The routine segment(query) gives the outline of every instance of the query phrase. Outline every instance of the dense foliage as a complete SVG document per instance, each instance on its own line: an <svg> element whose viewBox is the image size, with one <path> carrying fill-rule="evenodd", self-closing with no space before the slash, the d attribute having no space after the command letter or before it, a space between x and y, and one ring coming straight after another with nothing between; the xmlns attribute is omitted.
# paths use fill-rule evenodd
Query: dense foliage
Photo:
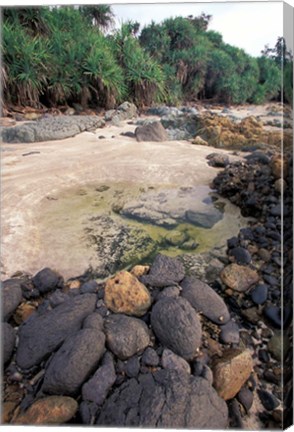
<svg viewBox="0 0 294 432"><path fill-rule="evenodd" d="M161 102L173 104L204 99L224 103L243 103L248 102L261 103L281 96L282 70L285 78L285 97L290 103L293 93L291 75L293 68L292 58L288 54L282 37L273 49L266 47L259 58L253 58L243 50L224 43L220 34L208 29L211 16L203 14L198 17L180 17L167 19L160 24L152 23L139 32L139 23L125 22L118 31L113 28L114 17L110 6L100 6L21 8L3 8L2 44L3 58L1 74L4 103L37 106L41 104L49 106L78 102L85 108L90 105L110 108L127 98L140 106Z"/></svg>

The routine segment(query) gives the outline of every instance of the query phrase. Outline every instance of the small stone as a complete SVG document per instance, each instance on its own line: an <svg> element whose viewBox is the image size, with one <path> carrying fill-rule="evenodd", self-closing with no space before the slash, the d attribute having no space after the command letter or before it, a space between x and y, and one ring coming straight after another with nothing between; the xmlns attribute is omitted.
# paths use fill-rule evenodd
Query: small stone
<svg viewBox="0 0 294 432"><path fill-rule="evenodd" d="M63 279L56 271L52 270L49 268L44 268L33 277L32 281L34 285L39 291L42 295L54 289L55 288L61 288L63 285L64 280Z"/></svg>
<svg viewBox="0 0 294 432"><path fill-rule="evenodd" d="M268 291L268 286L264 284L258 284L251 292L251 298L254 303L258 305L261 304L265 303L266 299L267 301Z"/></svg>
<svg viewBox="0 0 294 432"><path fill-rule="evenodd" d="M16 309L21 302L22 298L21 281L17 279L8 279L2 283L2 311L4 320L6 321Z"/></svg>
<svg viewBox="0 0 294 432"><path fill-rule="evenodd" d="M241 311L242 315L242 316L246 318L246 320L253 324L257 324L261 319L261 316L260 316L256 307L252 307Z"/></svg>
<svg viewBox="0 0 294 432"><path fill-rule="evenodd" d="M2 338L3 360L5 365L10 359L14 349L16 337L14 329L10 324L6 323L2 323Z"/></svg>
<svg viewBox="0 0 294 432"><path fill-rule="evenodd" d="M271 323L273 326L280 329L282 325L281 310L278 306L272 305L270 306L268 306L263 309L263 312L266 317Z"/></svg>
<svg viewBox="0 0 294 432"><path fill-rule="evenodd" d="M254 396L253 397L253 392L251 391L246 387L242 387L237 396L238 401L243 405L247 413L248 413L251 407L252 407Z"/></svg>
<svg viewBox="0 0 294 432"><path fill-rule="evenodd" d="M279 194L285 193L287 186L287 184L285 180L281 178L275 181L274 187L276 192L281 193Z"/></svg>
<svg viewBox="0 0 294 432"><path fill-rule="evenodd" d="M289 340L287 336L282 337L282 335L280 331L275 331L274 335L272 337L268 343L268 349L269 351L276 360L281 361L282 361L283 356L285 357L290 346Z"/></svg>
<svg viewBox="0 0 294 432"><path fill-rule="evenodd" d="M87 316L83 323L83 328L90 328L95 329L98 331L103 331L103 324L104 322L102 316L97 312L95 312Z"/></svg>
<svg viewBox="0 0 294 432"><path fill-rule="evenodd" d="M246 266L242 266L238 264L233 263L225 267L221 274L221 278L223 282L230 288L234 290L239 292L243 292L247 291L250 287L259 281L259 277L258 272Z"/></svg>
<svg viewBox="0 0 294 432"><path fill-rule="evenodd" d="M31 425L62 424L68 422L75 414L78 408L77 402L73 399L69 397L63 396L50 396L38 400L31 405L24 413L20 413L17 417L13 422L13 424L26 425Z"/></svg>
<svg viewBox="0 0 294 432"><path fill-rule="evenodd" d="M148 290L137 278L127 271L122 271L106 281L104 300L107 307L115 313L123 313L129 315L141 316L145 314L151 305L151 297Z"/></svg>
<svg viewBox="0 0 294 432"><path fill-rule="evenodd" d="M227 166L229 163L229 159L227 155L220 153L211 153L205 158L209 160L208 165L212 166L213 167L223 168Z"/></svg>
<svg viewBox="0 0 294 432"><path fill-rule="evenodd" d="M145 284L148 284L155 287L165 287L179 283L183 279L185 275L185 271L182 262L177 258L173 258L160 254L158 254L155 258L148 274L143 276L140 280Z"/></svg>
<svg viewBox="0 0 294 432"><path fill-rule="evenodd" d="M80 289L81 283L79 280L73 280L69 282L68 281L67 285L70 290L75 289Z"/></svg>
<svg viewBox="0 0 294 432"><path fill-rule="evenodd" d="M103 404L109 392L116 380L115 368L112 356L108 351L103 357L102 364L97 370L91 379L84 384L82 388L82 394L83 400L91 401L99 405Z"/></svg>
<svg viewBox="0 0 294 432"><path fill-rule="evenodd" d="M96 293L98 289L98 285L96 281L95 280L91 280L81 285L80 289L80 293L82 294L89 293Z"/></svg>
<svg viewBox="0 0 294 432"><path fill-rule="evenodd" d="M177 355L172 351L166 348L165 348L162 354L161 363L162 363L162 367L166 369L174 369L176 370L185 372L189 374L191 373L191 369L189 363L181 357Z"/></svg>
<svg viewBox="0 0 294 432"><path fill-rule="evenodd" d="M188 237L187 233L175 230L172 230L172 231L167 234L166 233L165 240L169 245L173 246L177 246L179 247L188 240L189 237Z"/></svg>
<svg viewBox="0 0 294 432"><path fill-rule="evenodd" d="M258 254L263 261L267 262L271 260L271 253L266 249L262 248L258 250Z"/></svg>
<svg viewBox="0 0 294 432"><path fill-rule="evenodd" d="M125 360L142 351L149 345L150 339L147 325L141 320L121 314L111 315L105 319L105 330L108 348L120 359Z"/></svg>
<svg viewBox="0 0 294 432"><path fill-rule="evenodd" d="M271 393L268 392L268 391L260 389L258 389L257 392L262 403L265 409L266 409L269 411L271 411L278 407L280 403L279 402L277 398Z"/></svg>
<svg viewBox="0 0 294 432"><path fill-rule="evenodd" d="M250 253L245 248L241 247L236 247L232 249L229 251L230 255L234 257L237 264L248 264L251 262L252 258Z"/></svg>
<svg viewBox="0 0 294 432"><path fill-rule="evenodd" d="M221 325L221 330L220 337L221 341L225 343L234 343L238 344L240 339L239 332L239 327L235 322L231 321L229 321L229 322L222 326Z"/></svg>
<svg viewBox="0 0 294 432"><path fill-rule="evenodd" d="M214 386L220 397L226 400L232 399L240 390L247 380L252 372L253 364L252 358L249 350L231 349L224 353L223 357L215 361L212 368L214 377Z"/></svg>
<svg viewBox="0 0 294 432"><path fill-rule="evenodd" d="M187 300L189 301L192 306L196 311L201 313L216 324L224 324L229 321L230 315L226 305L221 297L207 284L194 277L185 277L181 283L182 291L181 295Z"/></svg>
<svg viewBox="0 0 294 432"><path fill-rule="evenodd" d="M149 347L144 351L144 352L141 360L143 365L155 367L159 365L159 357L157 353L153 348Z"/></svg>
<svg viewBox="0 0 294 432"><path fill-rule="evenodd" d="M130 272L132 275L138 278L146 274L147 274L150 269L150 267L148 266L141 265L137 265L133 267Z"/></svg>
<svg viewBox="0 0 294 432"><path fill-rule="evenodd" d="M167 287L162 290L157 296L156 299L157 301L163 298L170 297L176 298L177 297L180 295L180 289L176 286L172 286L174 287Z"/></svg>
<svg viewBox="0 0 294 432"><path fill-rule="evenodd" d="M197 314L190 304L186 299L180 297L178 298L165 298L158 301L153 307L151 314L151 325L154 332L157 337L162 344L180 356L187 360L191 360L195 357L197 350L201 344L201 337L202 335L201 324Z"/></svg>
<svg viewBox="0 0 294 432"><path fill-rule="evenodd" d="M56 290L49 298L50 305L54 308L64 302L64 301L69 299L69 295L59 290Z"/></svg>
<svg viewBox="0 0 294 432"><path fill-rule="evenodd" d="M134 356L127 360L125 366L125 371L126 375L130 378L136 378L138 375L140 371L140 362L138 357L136 356Z"/></svg>

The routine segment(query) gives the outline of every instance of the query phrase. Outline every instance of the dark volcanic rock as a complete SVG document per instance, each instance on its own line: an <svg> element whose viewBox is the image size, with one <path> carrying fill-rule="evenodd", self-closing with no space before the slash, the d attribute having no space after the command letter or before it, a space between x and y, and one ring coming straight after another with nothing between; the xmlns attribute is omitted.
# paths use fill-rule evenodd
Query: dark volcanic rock
<svg viewBox="0 0 294 432"><path fill-rule="evenodd" d="M22 298L21 281L18 279L8 279L2 283L2 311L4 320L7 320L21 302Z"/></svg>
<svg viewBox="0 0 294 432"><path fill-rule="evenodd" d="M74 335L67 338L63 344L53 357L45 373L42 391L49 394L76 395L80 387L97 365L105 350L105 337L103 333L92 329L83 329Z"/></svg>
<svg viewBox="0 0 294 432"><path fill-rule="evenodd" d="M229 321L230 315L226 305L222 299L210 286L205 283L194 277L185 277L181 283L182 291L181 295L190 302L190 303L197 311L202 313L208 318L217 324L224 324Z"/></svg>
<svg viewBox="0 0 294 432"><path fill-rule="evenodd" d="M229 159L227 155L220 153L211 153L205 158L209 160L208 165L209 165L213 167L226 167L229 163Z"/></svg>
<svg viewBox="0 0 294 432"><path fill-rule="evenodd" d="M201 328L201 324L197 314L188 301L183 298L166 298L157 302L154 306L151 313L151 324L154 332L162 344L187 360L193 359L196 353L197 348L199 348L201 344L201 337L202 333Z"/></svg>
<svg viewBox="0 0 294 432"><path fill-rule="evenodd" d="M257 390L259 397L264 407L265 408L270 411L274 410L279 404L279 402L275 396L267 391L259 389L260 390Z"/></svg>
<svg viewBox="0 0 294 432"><path fill-rule="evenodd" d="M4 364L8 361L10 360L12 353L14 349L15 341L16 337L15 332L13 328L10 324L6 323L2 323L2 346L3 352L2 350L3 356L3 360Z"/></svg>
<svg viewBox="0 0 294 432"><path fill-rule="evenodd" d="M106 398L109 391L113 385L116 379L114 364L112 356L108 351L104 356L102 361L102 365L98 369L90 380L85 383L82 388L82 395L84 400L95 402L98 405L102 405Z"/></svg>
<svg viewBox="0 0 294 432"><path fill-rule="evenodd" d="M223 326L221 326L221 331L220 336L221 340L225 343L239 343L240 338L239 333L239 327L235 322L231 321L230 321Z"/></svg>
<svg viewBox="0 0 294 432"><path fill-rule="evenodd" d="M134 378L138 376L140 369L140 361L138 357L137 356L133 356L126 361L125 367L125 371L126 375L130 378Z"/></svg>
<svg viewBox="0 0 294 432"><path fill-rule="evenodd" d="M33 277L32 281L34 285L39 291L42 294L46 293L54 289L55 288L61 288L63 285L63 278L58 273L53 270L49 268L45 268L40 271Z"/></svg>
<svg viewBox="0 0 294 432"><path fill-rule="evenodd" d="M251 298L254 303L258 305L261 304L265 303L266 299L267 301L268 291L268 286L264 284L258 284L251 292Z"/></svg>
<svg viewBox="0 0 294 432"><path fill-rule="evenodd" d="M165 348L162 354L161 362L164 369L171 369L176 370L180 372L185 372L190 374L191 373L191 369L189 363L181 357L177 355L170 350Z"/></svg>
<svg viewBox="0 0 294 432"><path fill-rule="evenodd" d="M243 405L248 413L253 403L254 397L252 391L247 388L248 387L243 387L239 392L237 395L237 398L239 402Z"/></svg>
<svg viewBox="0 0 294 432"><path fill-rule="evenodd" d="M85 282L80 288L80 292L81 294L90 293L95 293L98 289L98 285L96 281L94 280L90 280L92 281Z"/></svg>
<svg viewBox="0 0 294 432"><path fill-rule="evenodd" d="M135 135L138 142L145 141L153 141L157 142L166 141L169 139L166 131L162 124L159 122L155 122L147 124L137 127L135 131Z"/></svg>
<svg viewBox="0 0 294 432"><path fill-rule="evenodd" d="M107 340L107 344L110 350L118 357L122 360L125 360L137 353L144 350L148 346L150 339L147 325L141 320L121 314L115 314L117 315L112 315L105 319L105 331Z"/></svg>
<svg viewBox="0 0 294 432"><path fill-rule="evenodd" d="M220 398L206 380L172 370L162 370L151 374L141 375L138 380L132 379L121 385L106 401L97 420L97 425L104 426L136 427L163 428L176 428L211 429L218 428L225 429L228 424L228 415L226 403Z"/></svg>
<svg viewBox="0 0 294 432"><path fill-rule="evenodd" d="M180 260L176 258L172 258L161 254L158 254L155 258L148 274L141 277L140 279L144 284L148 284L155 287L166 287L173 284L180 282L184 277L185 273L183 265Z"/></svg>
<svg viewBox="0 0 294 432"><path fill-rule="evenodd" d="M274 305L269 306L265 307L263 311L265 315L273 325L277 328L281 328L282 324L281 311L279 307Z"/></svg>
<svg viewBox="0 0 294 432"><path fill-rule="evenodd" d="M250 253L245 248L241 247L236 247L230 250L230 255L234 257L236 262L239 264L248 264L251 262L252 258Z"/></svg>
<svg viewBox="0 0 294 432"><path fill-rule="evenodd" d="M90 313L94 311L96 304L96 295L92 294L85 294L77 296L66 301L61 304L54 309L46 312L39 316L33 316L22 325L19 330L19 343L16 354L16 359L17 363L21 368L26 369L36 365L57 348L59 347L68 336L77 332L81 327L83 321Z"/></svg>
<svg viewBox="0 0 294 432"><path fill-rule="evenodd" d="M149 347L147 347L147 348L144 352L141 360L144 365L150 366L154 366L154 367L158 366L159 362L159 357L155 350L153 348Z"/></svg>

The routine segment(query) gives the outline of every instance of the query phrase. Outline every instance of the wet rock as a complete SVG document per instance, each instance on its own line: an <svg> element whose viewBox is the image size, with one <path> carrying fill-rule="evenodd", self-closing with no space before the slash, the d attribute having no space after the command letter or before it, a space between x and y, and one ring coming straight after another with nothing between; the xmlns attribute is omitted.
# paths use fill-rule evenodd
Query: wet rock
<svg viewBox="0 0 294 432"><path fill-rule="evenodd" d="M137 278L127 271L121 271L111 278L107 280L105 287L104 301L107 307L114 312L137 316L141 316L145 314L151 305L151 297L148 290Z"/></svg>
<svg viewBox="0 0 294 432"><path fill-rule="evenodd" d="M258 388L257 392L262 403L265 409L269 410L267 411L271 411L273 410L279 406L279 402L275 396L271 393L265 390L259 389Z"/></svg>
<svg viewBox="0 0 294 432"><path fill-rule="evenodd" d="M97 365L105 350L105 337L103 333L93 329L86 328L81 330L74 335L68 337L64 343L54 355L45 373L42 389L43 393L69 395L76 395L81 386Z"/></svg>
<svg viewBox="0 0 294 432"><path fill-rule="evenodd" d="M50 396L38 400L31 405L24 413L20 413L13 422L13 424L24 425L41 425L54 424L56 425L66 423L72 418L73 418L78 408L77 402L73 399L69 397L63 396Z"/></svg>
<svg viewBox="0 0 294 432"><path fill-rule="evenodd" d="M110 353L106 353L103 358L101 366L97 370L91 379L84 384L82 388L82 394L83 400L91 401L99 405L103 404L109 392L116 380L115 369L113 359Z"/></svg>
<svg viewBox="0 0 294 432"><path fill-rule="evenodd" d="M226 428L228 423L228 414L226 404L216 393L206 380L173 370L163 370L150 374L141 375L138 380L132 379L121 385L106 401L97 420L96 424L102 426L124 426L157 428L186 428L203 429Z"/></svg>
<svg viewBox="0 0 294 432"><path fill-rule="evenodd" d="M121 360L125 360L142 351L148 346L150 340L148 328L144 322L136 318L125 316L127 315L117 314L108 317L105 321L105 330L108 348Z"/></svg>
<svg viewBox="0 0 294 432"><path fill-rule="evenodd" d="M177 283L181 281L184 277L185 273L183 265L180 260L176 258L172 258L161 254L158 254L155 258L148 274L141 277L141 281L145 284L148 284L155 287L166 287Z"/></svg>
<svg viewBox="0 0 294 432"><path fill-rule="evenodd" d="M98 288L98 285L96 281L95 280L91 280L81 285L80 289L80 293L83 294L89 293L93 293L97 292Z"/></svg>
<svg viewBox="0 0 294 432"><path fill-rule="evenodd" d="M264 284L258 284L251 292L251 298L253 302L257 305L265 303L266 299L267 301L268 291L268 286Z"/></svg>
<svg viewBox="0 0 294 432"><path fill-rule="evenodd" d="M222 326L221 325L221 330L220 337L221 341L225 343L233 343L238 344L240 339L239 332L239 327L235 322L231 321L229 321L229 322Z"/></svg>
<svg viewBox="0 0 294 432"><path fill-rule="evenodd" d="M6 323L2 323L2 346L3 352L2 350L4 364L6 364L10 359L14 349L16 337L14 329L10 324Z"/></svg>
<svg viewBox="0 0 294 432"><path fill-rule="evenodd" d="M200 211L187 210L186 214L186 218L188 222L197 226L205 228L212 228L218 221L222 219L223 215L221 212L214 208L210 208L209 210L204 213L198 212Z"/></svg>
<svg viewBox="0 0 294 432"><path fill-rule="evenodd" d="M249 252L249 251L242 247L236 247L232 249L231 248L229 255L230 253L230 256L234 257L237 264L248 264L251 262L252 258L250 253Z"/></svg>
<svg viewBox="0 0 294 432"><path fill-rule="evenodd" d="M144 351L144 352L141 360L143 364L147 366L151 366L155 367L159 365L159 357L157 353L153 348L149 347Z"/></svg>
<svg viewBox="0 0 294 432"><path fill-rule="evenodd" d="M19 344L16 353L16 362L21 368L26 369L38 364L42 360L49 354L59 347L66 338L80 329L83 321L90 313L94 311L96 304L96 295L92 294L85 294L70 299L64 302L52 310L46 312L39 316L34 316L23 324L19 329Z"/></svg>
<svg viewBox="0 0 294 432"><path fill-rule="evenodd" d="M243 292L247 291L250 287L259 281L259 277L258 272L246 266L242 266L238 264L233 263L225 267L221 273L221 278L223 282L230 288L234 290L239 292Z"/></svg>
<svg viewBox="0 0 294 432"><path fill-rule="evenodd" d="M8 319L18 306L21 303L22 299L21 281L17 279L8 279L2 283L2 310L4 321L8 320Z"/></svg>
<svg viewBox="0 0 294 432"><path fill-rule="evenodd" d="M251 374L253 366L252 358L249 350L231 349L224 353L223 357L215 361L212 368L214 377L214 386L220 397L226 400L232 399L240 390Z"/></svg>
<svg viewBox="0 0 294 432"><path fill-rule="evenodd" d="M223 168L227 166L229 163L229 159L227 155L220 153L211 153L205 158L209 160L208 165L209 165L213 167Z"/></svg>
<svg viewBox="0 0 294 432"><path fill-rule="evenodd" d="M101 315L97 312L94 312L87 316L83 323L83 328L88 328L95 329L98 331L103 331L103 319Z"/></svg>
<svg viewBox="0 0 294 432"><path fill-rule="evenodd" d="M201 313L212 321L217 324L223 324L229 321L230 315L226 305L222 299L210 286L196 278L192 277L185 277L181 283L182 291L181 295L187 300L188 300L193 307L196 311Z"/></svg>
<svg viewBox="0 0 294 432"><path fill-rule="evenodd" d="M254 396L253 397L253 392L246 387L242 387L238 394L237 395L237 400L242 404L246 411L248 413L251 407L252 407Z"/></svg>
<svg viewBox="0 0 294 432"><path fill-rule="evenodd" d="M170 349L180 356L187 360L193 359L196 353L196 350L201 346L201 325L197 314L188 301L183 298L166 298L158 301L153 307L151 314L151 323L153 331L163 345Z"/></svg>
<svg viewBox="0 0 294 432"><path fill-rule="evenodd" d="M49 268L44 268L33 277L32 281L34 285L42 295L56 288L61 288L63 285L63 278L58 273L53 270Z"/></svg>
<svg viewBox="0 0 294 432"><path fill-rule="evenodd" d="M138 142L147 141L155 142L168 141L168 135L165 129L161 123L162 122L155 122L147 124L140 126L138 126L135 130L135 135Z"/></svg>
<svg viewBox="0 0 294 432"><path fill-rule="evenodd" d="M189 363L181 357L177 355L172 351L168 349L165 348L163 351L161 360L162 366L165 369L172 369L176 370L180 372L185 372L189 374L191 373L191 369Z"/></svg>

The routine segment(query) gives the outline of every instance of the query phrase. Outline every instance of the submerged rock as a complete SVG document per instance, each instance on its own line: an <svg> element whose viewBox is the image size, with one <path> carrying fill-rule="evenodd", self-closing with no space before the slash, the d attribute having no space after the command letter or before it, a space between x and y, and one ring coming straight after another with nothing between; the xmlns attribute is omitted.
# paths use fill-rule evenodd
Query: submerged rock
<svg viewBox="0 0 294 432"><path fill-rule="evenodd" d="M165 298L158 301L153 307L151 314L151 323L153 331L159 340L165 347L169 348L175 353L187 360L191 360L195 357L197 350L201 344L201 337L202 335L201 324L197 314L190 304L186 299L178 297L180 298Z"/></svg>
<svg viewBox="0 0 294 432"><path fill-rule="evenodd" d="M212 429L217 428L226 428L228 424L228 413L226 403L217 395L215 391L206 380L173 370L163 370L150 374L140 375L138 379L131 379L117 388L104 404L96 423L101 426L124 427L174 428Z"/></svg>

